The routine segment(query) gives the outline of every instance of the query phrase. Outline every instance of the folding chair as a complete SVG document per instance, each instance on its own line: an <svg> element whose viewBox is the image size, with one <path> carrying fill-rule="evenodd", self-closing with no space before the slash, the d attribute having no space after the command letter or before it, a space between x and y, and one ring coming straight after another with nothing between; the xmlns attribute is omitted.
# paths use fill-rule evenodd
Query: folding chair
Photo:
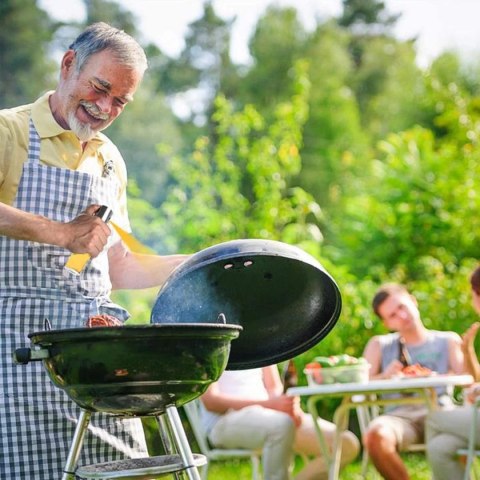
<svg viewBox="0 0 480 480"><path fill-rule="evenodd" d="M209 444L207 433L202 425L201 416L201 401L197 399L188 403L183 406L194 435L200 449L200 453L206 456L208 461L201 471L202 480L206 480L208 475L208 466L210 461L224 460L233 458L250 459L252 466L252 480L260 480L260 456L261 452L253 450L241 449L232 449L212 448Z"/></svg>

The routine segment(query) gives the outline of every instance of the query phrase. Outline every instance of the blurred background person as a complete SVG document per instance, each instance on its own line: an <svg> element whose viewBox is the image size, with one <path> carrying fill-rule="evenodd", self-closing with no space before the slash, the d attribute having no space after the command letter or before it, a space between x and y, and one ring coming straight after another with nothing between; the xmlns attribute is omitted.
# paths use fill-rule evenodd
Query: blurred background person
<svg viewBox="0 0 480 480"><path fill-rule="evenodd" d="M276 364L262 368L236 371L225 371L217 382L213 383L201 398L203 405L203 422L209 434L209 441L216 447L257 449L262 451L262 466L265 480L287 480L291 478L292 463L294 453L307 457L313 457L295 477L295 480L328 479L327 466L322 456L313 418L301 409L299 398L288 396L283 393L283 386ZM342 466L352 461L357 457L360 445L356 436L350 430L342 433ZM336 429L334 424L323 419L318 419L319 425L329 446L332 446Z"/></svg>
<svg viewBox="0 0 480 480"><path fill-rule="evenodd" d="M371 365L370 378L375 379L396 377L407 364L418 364L440 374L453 373L463 373L464 365L460 336L454 332L442 332L428 329L423 325L416 298L402 285L391 283L381 286L374 296L372 303L373 310L382 320L385 326L392 333L374 336L366 345L363 355ZM426 405L402 405L400 400L399 405L387 408L384 414L377 417L370 423L362 439L372 461L381 475L387 480L405 480L411 478L399 453L410 445L423 442L425 422L428 411ZM443 405L450 405L454 402L446 389L437 389L438 401Z"/></svg>
<svg viewBox="0 0 480 480"><path fill-rule="evenodd" d="M480 394L480 383L475 383L465 391L465 405L449 411L432 412L427 418L427 456L430 463L434 480L448 480L465 478L465 466L463 460L456 453L458 449L468 447L470 429L472 421L472 404ZM480 326L480 322L476 322L469 327L462 337L462 346L465 356L465 363L466 371L471 374L476 382L480 382L480 367L474 346L475 339ZM475 269L470 278L473 308L480 314L480 266ZM480 420L477 424L477 439L475 447L480 448Z"/></svg>

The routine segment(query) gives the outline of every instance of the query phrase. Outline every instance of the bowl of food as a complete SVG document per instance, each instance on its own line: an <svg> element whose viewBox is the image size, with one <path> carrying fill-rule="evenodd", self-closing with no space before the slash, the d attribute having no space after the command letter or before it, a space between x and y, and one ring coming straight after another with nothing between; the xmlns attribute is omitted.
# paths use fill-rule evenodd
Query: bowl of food
<svg viewBox="0 0 480 480"><path fill-rule="evenodd" d="M308 385L312 386L321 384L348 383L364 383L368 382L370 365L363 357L356 358L346 354L341 355L324 357L315 357L312 362L305 365L304 372L307 378Z"/></svg>

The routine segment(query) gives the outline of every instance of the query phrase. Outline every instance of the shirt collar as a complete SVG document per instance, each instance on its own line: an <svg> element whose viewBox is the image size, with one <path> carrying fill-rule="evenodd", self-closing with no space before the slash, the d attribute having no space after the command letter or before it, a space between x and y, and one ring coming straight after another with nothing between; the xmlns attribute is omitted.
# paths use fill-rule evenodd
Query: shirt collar
<svg viewBox="0 0 480 480"><path fill-rule="evenodd" d="M57 123L50 108L49 101L49 97L55 92L51 91L48 91L33 103L31 113L32 119L38 134L42 138L56 137L65 133L74 135L71 130L66 130ZM101 133L97 133L95 137L90 140L90 142L96 142L103 143L102 139L103 135Z"/></svg>

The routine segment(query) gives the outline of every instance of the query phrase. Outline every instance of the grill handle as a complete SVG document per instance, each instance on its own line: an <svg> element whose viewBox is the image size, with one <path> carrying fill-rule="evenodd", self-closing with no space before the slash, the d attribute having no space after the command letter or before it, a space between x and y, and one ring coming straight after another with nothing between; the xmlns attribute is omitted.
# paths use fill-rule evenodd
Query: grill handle
<svg viewBox="0 0 480 480"><path fill-rule="evenodd" d="M31 361L38 361L43 360L49 357L49 351L46 349L33 350L25 347L26 348L20 348L15 350L13 354L13 359L16 364L23 365L27 364Z"/></svg>

